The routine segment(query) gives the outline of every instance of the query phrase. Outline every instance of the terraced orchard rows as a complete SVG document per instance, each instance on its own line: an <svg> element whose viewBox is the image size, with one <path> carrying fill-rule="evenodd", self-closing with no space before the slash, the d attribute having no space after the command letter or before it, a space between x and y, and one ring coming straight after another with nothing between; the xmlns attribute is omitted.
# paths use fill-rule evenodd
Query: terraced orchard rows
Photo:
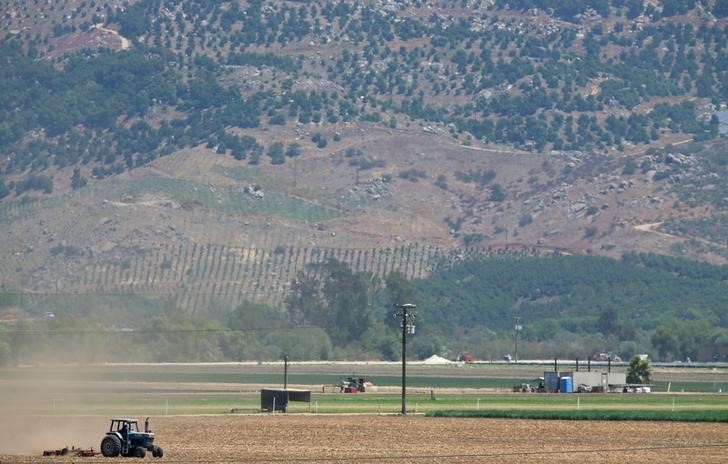
<svg viewBox="0 0 728 464"><path fill-rule="evenodd" d="M130 293L156 295L174 295L176 307L190 311L211 306L235 307L243 300L280 304L299 272L309 273L316 272L310 265L333 259L348 264L353 271L370 273L381 279L392 271L399 271L408 278L428 277L436 269L449 266L461 260L504 257L512 258L543 255L544 251L520 246L497 248L478 248L447 249L414 243L395 248L357 249L279 246L272 249L218 245L177 245L166 243L158 246L154 251L125 255L122 260L97 261L80 269L76 277L78 293L99 294ZM24 295L32 299L34 295Z"/></svg>

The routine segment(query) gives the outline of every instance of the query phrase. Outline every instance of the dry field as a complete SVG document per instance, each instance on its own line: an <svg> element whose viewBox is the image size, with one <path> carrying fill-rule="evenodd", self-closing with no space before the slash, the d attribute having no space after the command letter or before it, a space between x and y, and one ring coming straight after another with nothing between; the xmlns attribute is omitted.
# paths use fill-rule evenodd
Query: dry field
<svg viewBox="0 0 728 464"><path fill-rule="evenodd" d="M158 443L166 449L163 460L144 459L153 462L217 463L222 462L275 462L340 463L353 461L379 463L493 462L504 463L579 463L588 462L611 463L728 463L728 424L644 422L599 422L426 418L421 416L283 415L237 415L233 416L196 416L156 417L151 419ZM41 449L67 444L98 447L107 418L74 416L25 419L5 420L0 428L0 451L5 452L15 445L14 455L0 456L0 462L126 462L126 460L97 458L45 458L37 456ZM41 423L47 428L46 433L27 433ZM32 438L45 440L44 444L32 443Z"/></svg>

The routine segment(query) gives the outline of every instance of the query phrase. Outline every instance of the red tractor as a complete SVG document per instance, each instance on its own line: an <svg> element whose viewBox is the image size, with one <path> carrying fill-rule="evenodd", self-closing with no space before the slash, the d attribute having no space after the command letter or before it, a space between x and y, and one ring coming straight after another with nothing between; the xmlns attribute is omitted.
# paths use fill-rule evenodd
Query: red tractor
<svg viewBox="0 0 728 464"><path fill-rule="evenodd" d="M340 382L339 386L341 392L348 393L354 393L365 392L374 388L374 384L366 378L357 376L351 376L344 379Z"/></svg>

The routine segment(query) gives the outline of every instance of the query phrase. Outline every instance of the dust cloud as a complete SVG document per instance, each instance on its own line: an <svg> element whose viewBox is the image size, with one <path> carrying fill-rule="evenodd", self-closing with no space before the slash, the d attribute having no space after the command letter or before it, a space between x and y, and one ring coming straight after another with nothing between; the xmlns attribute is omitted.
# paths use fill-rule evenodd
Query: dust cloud
<svg viewBox="0 0 728 464"><path fill-rule="evenodd" d="M61 449L65 447L88 448L92 447L98 452L99 445L108 424L108 419L92 416L73 416L69 417L57 416L40 416L4 415L3 420L0 424L0 455L24 455L41 456L44 450L52 450Z"/></svg>
<svg viewBox="0 0 728 464"><path fill-rule="evenodd" d="M83 401L88 383L75 378L74 369L67 373L64 368L19 367L21 368L0 368L0 455L42 455L43 450L60 449L73 446L83 448L93 447L96 451L108 426L108 416L83 416L69 415L64 412L64 403Z"/></svg>

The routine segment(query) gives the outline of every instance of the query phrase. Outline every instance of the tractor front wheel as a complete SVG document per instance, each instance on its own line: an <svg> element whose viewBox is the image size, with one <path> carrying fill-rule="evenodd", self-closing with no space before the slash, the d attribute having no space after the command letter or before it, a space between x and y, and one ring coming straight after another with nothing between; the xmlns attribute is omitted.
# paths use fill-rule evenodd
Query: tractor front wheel
<svg viewBox="0 0 728 464"><path fill-rule="evenodd" d="M134 449L132 453L134 457L139 458L144 458L146 455L146 449L142 447L138 447Z"/></svg>
<svg viewBox="0 0 728 464"><path fill-rule="evenodd" d="M158 446L154 446L152 453L153 457L158 458L162 458L164 453L162 448Z"/></svg>
<svg viewBox="0 0 728 464"><path fill-rule="evenodd" d="M101 452L104 457L115 457L119 455L121 451L121 441L117 436L113 435L106 435L102 440L100 447Z"/></svg>

